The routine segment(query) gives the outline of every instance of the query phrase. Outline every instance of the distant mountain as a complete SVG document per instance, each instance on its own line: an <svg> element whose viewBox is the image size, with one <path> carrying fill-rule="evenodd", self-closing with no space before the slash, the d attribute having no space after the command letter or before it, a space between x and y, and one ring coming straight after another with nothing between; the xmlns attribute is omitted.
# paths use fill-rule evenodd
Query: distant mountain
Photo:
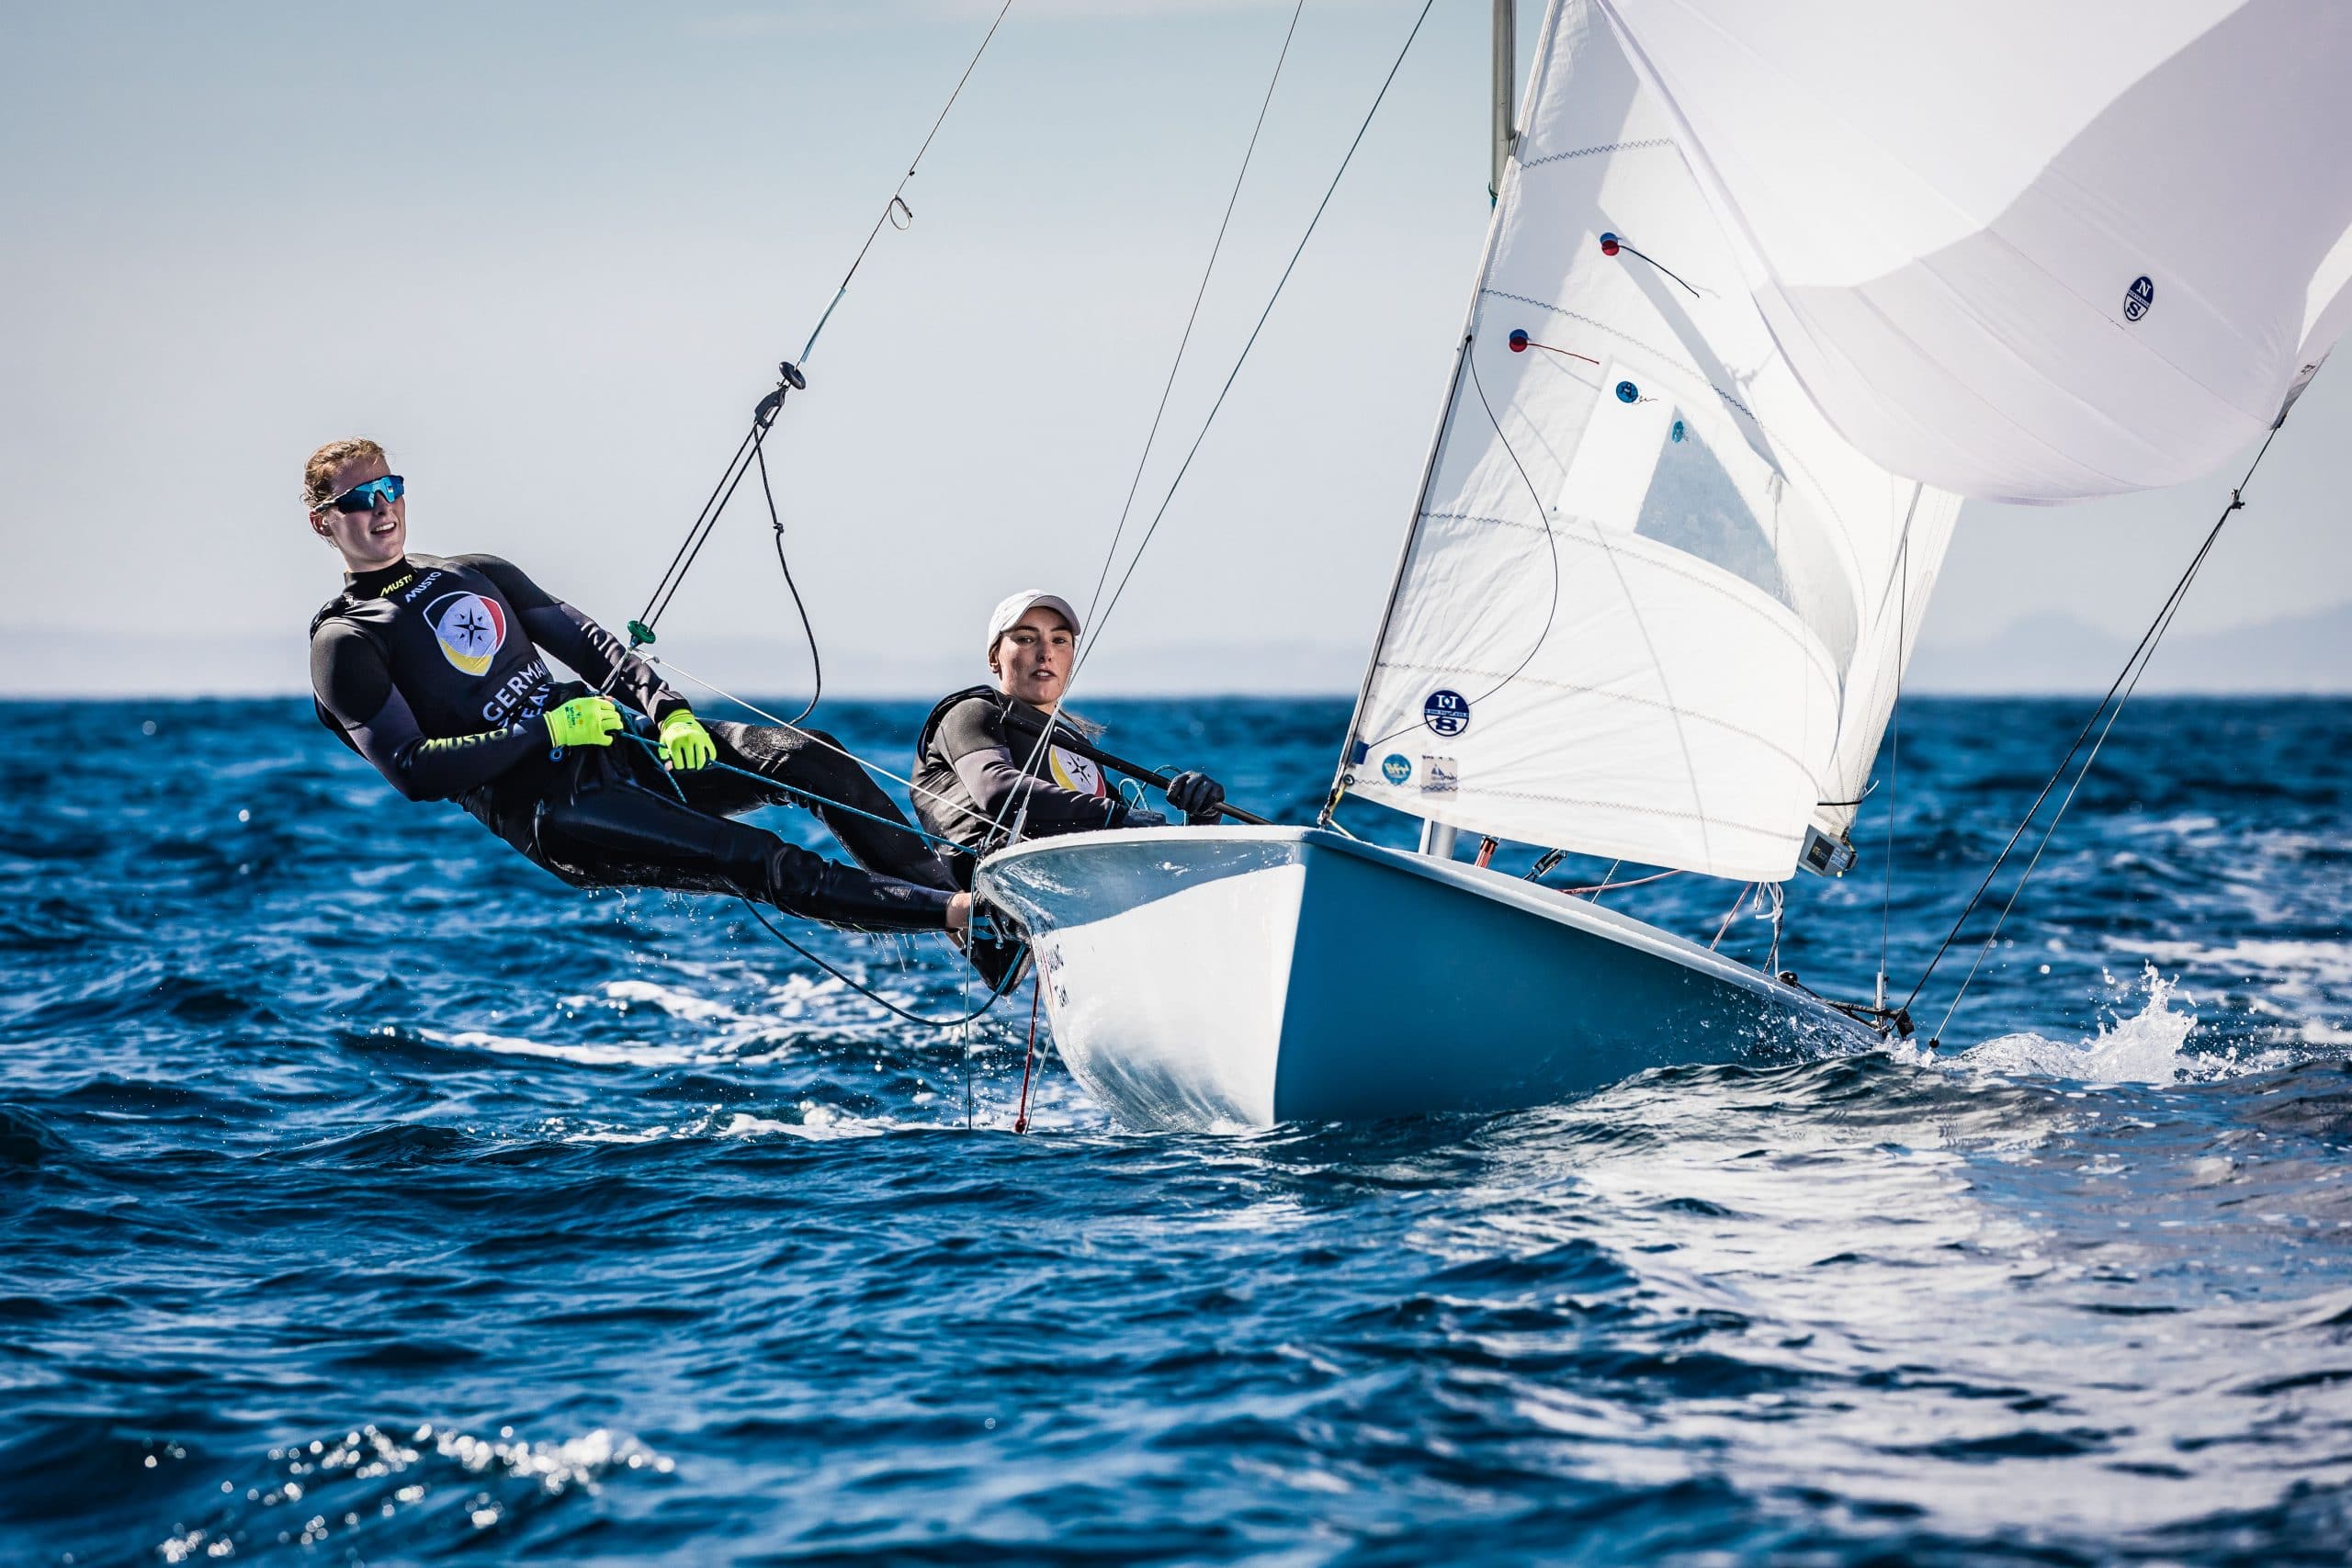
<svg viewBox="0 0 2352 1568"><path fill-rule="evenodd" d="M2159 647L2139 688L2142 693L2209 694L2246 693L2352 694L2352 604L2260 624L2196 634L2170 633ZM1910 691L1985 694L2101 692L2112 682L2138 638L2119 637L2063 614L2024 617L1990 637L1919 644L1905 686Z"/></svg>

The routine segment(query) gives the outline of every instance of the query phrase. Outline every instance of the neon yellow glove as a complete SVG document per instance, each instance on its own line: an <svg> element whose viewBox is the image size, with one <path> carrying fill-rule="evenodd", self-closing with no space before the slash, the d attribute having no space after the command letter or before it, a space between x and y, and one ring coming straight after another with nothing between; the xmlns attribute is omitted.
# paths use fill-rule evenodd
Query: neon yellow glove
<svg viewBox="0 0 2352 1568"><path fill-rule="evenodd" d="M687 708L678 708L670 712L660 723L659 733L663 761L674 771L694 771L705 767L716 758L715 747L706 729Z"/></svg>
<svg viewBox="0 0 2352 1568"><path fill-rule="evenodd" d="M614 703L605 697L591 696L571 699L543 716L552 742L557 747L593 746L603 747L611 745L611 735L623 728L622 716Z"/></svg>

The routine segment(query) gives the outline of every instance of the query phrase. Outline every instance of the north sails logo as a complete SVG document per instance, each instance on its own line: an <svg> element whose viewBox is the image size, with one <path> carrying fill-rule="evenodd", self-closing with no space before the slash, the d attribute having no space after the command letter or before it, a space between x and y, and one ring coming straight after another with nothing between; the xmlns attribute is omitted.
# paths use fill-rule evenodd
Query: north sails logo
<svg viewBox="0 0 2352 1568"><path fill-rule="evenodd" d="M424 615L445 655L452 665L468 675L479 676L486 672L504 639L505 615L496 602L468 591L443 595L427 605Z"/></svg>
<svg viewBox="0 0 2352 1568"><path fill-rule="evenodd" d="M2152 279L2145 275L2134 279L2127 291L2122 310L2128 321L2138 322L2147 314L2153 305L2154 292Z"/></svg>

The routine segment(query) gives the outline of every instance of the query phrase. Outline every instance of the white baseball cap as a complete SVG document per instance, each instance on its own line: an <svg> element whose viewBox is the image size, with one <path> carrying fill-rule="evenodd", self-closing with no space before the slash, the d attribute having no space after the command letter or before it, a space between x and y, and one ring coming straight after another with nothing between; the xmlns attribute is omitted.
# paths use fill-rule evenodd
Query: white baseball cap
<svg viewBox="0 0 2352 1568"><path fill-rule="evenodd" d="M1023 590L1008 596L997 604L990 615L985 651L992 656L1001 637L1018 624L1030 610L1041 606L1053 610L1068 623L1073 639L1080 634L1080 622L1077 612L1065 598L1038 590Z"/></svg>

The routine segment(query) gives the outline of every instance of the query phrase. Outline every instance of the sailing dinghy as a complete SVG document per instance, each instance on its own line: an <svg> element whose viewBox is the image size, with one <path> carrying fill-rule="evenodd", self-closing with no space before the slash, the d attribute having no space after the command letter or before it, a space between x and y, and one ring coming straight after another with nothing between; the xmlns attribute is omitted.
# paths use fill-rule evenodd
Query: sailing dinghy
<svg viewBox="0 0 2352 1568"><path fill-rule="evenodd" d="M1129 1124L1197 1127L1519 1107L1586 1092L1645 1068L1873 1039L1884 1009L1845 1009L1613 910L1453 858L1462 830L1750 884L1847 869L1852 826L1963 495L2055 502L2200 476L2280 419L2341 328L2352 292L2352 162L2335 157L2352 111L2339 76L2352 51L2346 10L2285 0L2169 0L2165 6L1893 7L1863 0L1558 0L1550 9L1497 184L1497 204L1439 425L1329 799L1318 827L1095 833L1013 845L983 863L977 887L1034 942L1057 1044L1081 1084ZM1422 819L1419 854L1372 847L1333 830L1332 807L1351 794Z"/></svg>

